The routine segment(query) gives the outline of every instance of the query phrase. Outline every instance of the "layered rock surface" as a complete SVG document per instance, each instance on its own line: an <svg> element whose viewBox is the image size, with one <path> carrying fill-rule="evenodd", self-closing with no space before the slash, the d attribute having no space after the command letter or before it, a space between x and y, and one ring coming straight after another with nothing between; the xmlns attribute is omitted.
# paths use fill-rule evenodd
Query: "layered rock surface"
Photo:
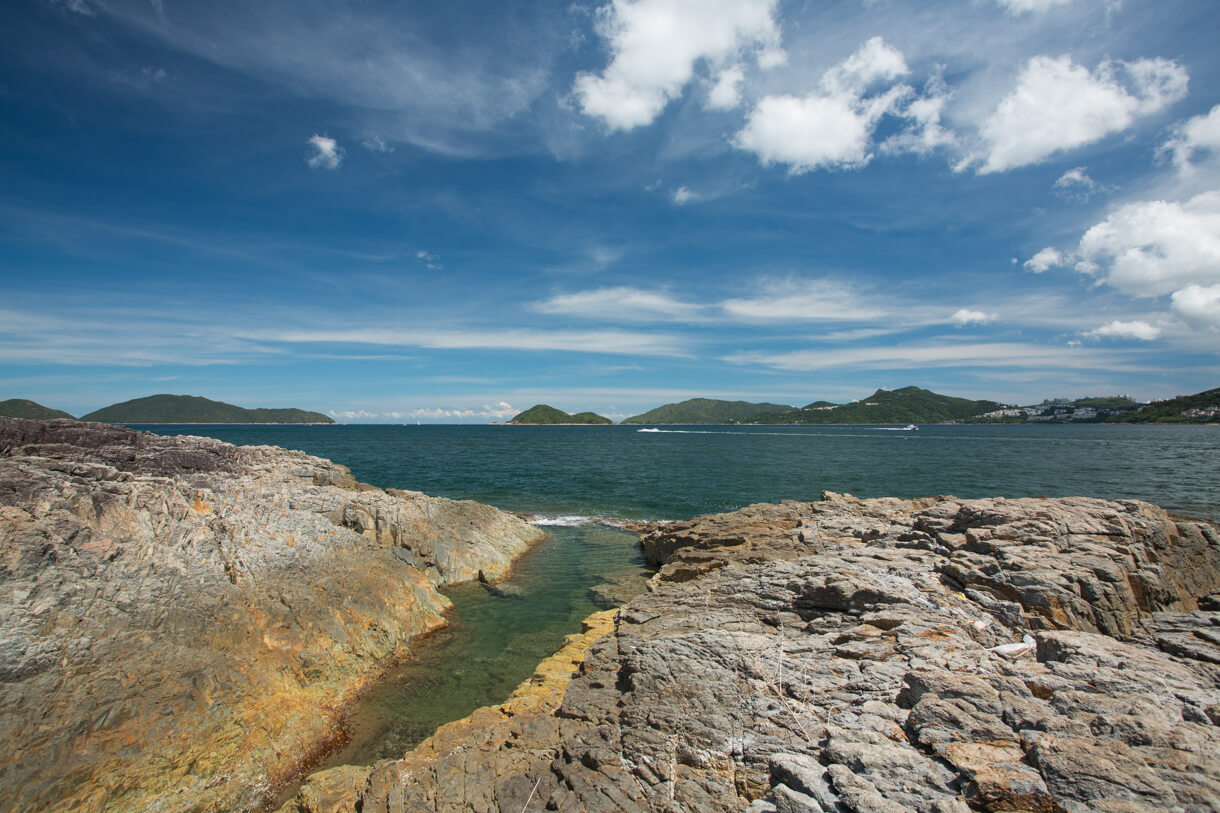
<svg viewBox="0 0 1220 813"><path fill-rule="evenodd" d="M239 447L198 437L167 438L99 424L0 419L0 743L0 810L235 810L252 808L335 731L339 707L392 660L407 654L411 639L443 623L446 600L437 587L482 576L495 580L542 531L491 507L358 484L344 466L275 447Z"/></svg>
<svg viewBox="0 0 1220 813"><path fill-rule="evenodd" d="M421 747L404 759L342 774L346 791L308 796L309 787L289 809L316 811L635 811L741 810L813 813L964 813L968 811L1208 811L1220 809L1220 603L1206 594L1220 587L1220 533L1214 524L1173 518L1151 504L1083 499L861 500L826 493L822 502L756 506L664 527L642 538L648 555L661 567L648 592L619 611L613 631L592 644L557 708L477 725L479 712L447 733L443 749Z"/></svg>

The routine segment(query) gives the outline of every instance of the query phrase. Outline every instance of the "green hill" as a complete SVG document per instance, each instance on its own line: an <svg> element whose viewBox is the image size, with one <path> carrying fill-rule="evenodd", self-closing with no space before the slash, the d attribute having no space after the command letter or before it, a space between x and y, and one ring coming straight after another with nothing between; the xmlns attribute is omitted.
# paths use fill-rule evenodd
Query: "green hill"
<svg viewBox="0 0 1220 813"><path fill-rule="evenodd" d="M911 386L892 391L879 389L870 397L853 403L827 406L827 402L820 401L803 408L759 416L751 423L766 424L928 424L963 419L1001 408L1001 403L985 400L976 401L938 394L921 388Z"/></svg>
<svg viewBox="0 0 1220 813"><path fill-rule="evenodd" d="M80 420L122 424L191 424L334 423L333 419L320 413L289 408L283 409L247 409L197 396L161 394L119 403L82 416Z"/></svg>
<svg viewBox="0 0 1220 813"><path fill-rule="evenodd" d="M1220 422L1220 387L1193 395L1177 397L1166 401L1151 403L1137 411L1126 412L1108 417L1107 422L1150 423L1211 423Z"/></svg>
<svg viewBox="0 0 1220 813"><path fill-rule="evenodd" d="M0 416L38 420L48 420L58 418L74 418L69 413L49 408L28 399L10 399L0 402Z"/></svg>
<svg viewBox="0 0 1220 813"><path fill-rule="evenodd" d="M627 418L621 423L628 424L722 424L749 423L759 415L778 413L793 410L790 406L765 403L756 403L698 398L677 403L664 405L639 415Z"/></svg>
<svg viewBox="0 0 1220 813"><path fill-rule="evenodd" d="M609 419L591 412L584 412L572 415L545 404L539 404L515 416L509 423L515 425L567 425L571 424L592 425L608 425L614 423Z"/></svg>

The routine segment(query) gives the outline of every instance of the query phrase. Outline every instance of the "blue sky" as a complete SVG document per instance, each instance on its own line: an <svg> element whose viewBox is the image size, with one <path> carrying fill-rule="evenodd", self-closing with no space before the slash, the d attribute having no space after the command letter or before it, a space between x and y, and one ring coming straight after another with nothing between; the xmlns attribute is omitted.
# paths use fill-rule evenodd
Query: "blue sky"
<svg viewBox="0 0 1220 813"><path fill-rule="evenodd" d="M124 0L14 0L0 28L0 398L27 397L77 414L154 392L197 394L242 405L317 409L347 421L498 421L538 402L621 417L696 395L777 402L844 401L911 384L954 395L1027 403L1047 397L1129 393L1141 399L1197 392L1220 385L1220 3L1123 0L974 0L970 2L711 0L430 3Z"/></svg>

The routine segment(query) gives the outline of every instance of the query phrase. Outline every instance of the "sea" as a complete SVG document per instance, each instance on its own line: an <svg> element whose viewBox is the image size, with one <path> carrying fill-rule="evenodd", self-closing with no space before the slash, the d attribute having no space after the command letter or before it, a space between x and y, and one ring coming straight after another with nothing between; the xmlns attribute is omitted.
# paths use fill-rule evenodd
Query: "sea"
<svg viewBox="0 0 1220 813"><path fill-rule="evenodd" d="M1220 425L1038 425L832 426L737 427L733 426L510 426L366 425L136 426L156 433L202 435L241 445L276 445L324 457L349 467L357 479L384 488L408 489L456 499L472 499L531 516L551 534L516 564L508 579L494 589L475 583L449 589L452 624L416 646L413 659L394 668L349 710L344 742L310 768L317 769L398 757L446 722L464 717L479 706L499 703L592 612L613 605L616 592L606 585L629 586L647 575L636 537L614 526L624 520L672 520L784 499L817 500L824 489L863 497L949 495L960 497L1084 496L1146 500L1183 515L1220 520Z"/></svg>

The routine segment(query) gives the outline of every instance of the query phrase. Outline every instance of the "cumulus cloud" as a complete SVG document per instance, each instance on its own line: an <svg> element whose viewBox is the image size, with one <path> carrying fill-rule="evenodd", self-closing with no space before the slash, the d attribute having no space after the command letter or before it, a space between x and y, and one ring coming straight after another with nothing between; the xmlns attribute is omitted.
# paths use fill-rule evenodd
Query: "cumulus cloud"
<svg viewBox="0 0 1220 813"><path fill-rule="evenodd" d="M1200 152L1220 152L1220 105L1216 105L1207 115L1196 116L1177 126L1173 137L1161 148L1162 152L1172 154L1173 161L1181 170L1188 170L1196 154Z"/></svg>
<svg viewBox="0 0 1220 813"><path fill-rule="evenodd" d="M1149 341L1159 338L1161 334L1161 328L1140 320L1126 322L1115 320L1092 331L1086 332L1085 336L1095 338L1105 337L1114 338L1128 338Z"/></svg>
<svg viewBox="0 0 1220 813"><path fill-rule="evenodd" d="M907 122L903 130L887 139L881 146L883 152L890 153L910 152L925 156L936 148L957 143L956 134L942 126L941 119L945 105L951 96L941 76L936 75L925 84L924 95L911 98L895 115Z"/></svg>
<svg viewBox="0 0 1220 813"><path fill-rule="evenodd" d="M480 407L428 407L418 408L411 410L408 416L417 420L442 421L450 420L465 421L480 419L502 421L513 417L521 411L504 401L500 401L495 404L485 404Z"/></svg>
<svg viewBox="0 0 1220 813"><path fill-rule="evenodd" d="M1015 90L1002 100L980 130L985 146L985 158L977 171L981 174L1004 171L1040 162L1055 153L1085 145L1131 127L1136 119L1159 111L1186 96L1188 72L1175 62L1162 59L1144 59L1131 62L1105 61L1094 71L1074 63L1069 55L1059 57L1037 56L1030 60L1020 74ZM967 159L959 167L961 170L977 159Z"/></svg>
<svg viewBox="0 0 1220 813"><path fill-rule="evenodd" d="M741 85L744 80L744 71L740 65L734 65L721 71L718 75L715 82L709 91L705 106L709 109L716 110L730 110L738 107L741 101Z"/></svg>
<svg viewBox="0 0 1220 813"><path fill-rule="evenodd" d="M965 326L971 324L987 324L996 319L996 314L962 308L958 310L950 317L950 321L959 326Z"/></svg>
<svg viewBox="0 0 1220 813"><path fill-rule="evenodd" d="M1025 268L1035 273L1041 273L1046 271L1053 267L1061 266L1067 264L1068 258L1053 247L1046 247L1038 252L1023 264Z"/></svg>
<svg viewBox="0 0 1220 813"><path fill-rule="evenodd" d="M309 150L307 152L305 160L308 166L313 169L320 169L334 170L338 168L342 162L344 155L344 149L340 147L335 139L323 135L315 134L308 139Z"/></svg>
<svg viewBox="0 0 1220 813"><path fill-rule="evenodd" d="M1104 281L1125 293L1137 296L1157 296L1169 294L1192 285L1214 286L1220 282L1220 192L1206 192L1185 202L1149 201L1130 203L1118 208L1103 221L1090 228L1081 238L1078 251L1082 259L1081 270L1103 275Z"/></svg>
<svg viewBox="0 0 1220 813"><path fill-rule="evenodd" d="M775 16L777 0L615 0L598 10L598 34L608 42L613 59L601 74L581 73L577 78L573 92L584 114L601 119L612 130L628 130L650 124L691 80L699 63L706 62L718 75L710 105L736 103L732 74L726 75L746 52L753 52L760 67L770 67L783 61L779 31Z"/></svg>
<svg viewBox="0 0 1220 813"><path fill-rule="evenodd" d="M823 73L817 90L805 96L780 95L760 99L734 140L735 147L755 154L764 165L785 164L794 175L820 168L847 169L866 165L872 158L872 136L880 120L887 114L910 120L911 128L891 144L890 150L927 149L950 139L939 125L943 96L915 97L914 89L902 83L869 94L878 84L888 84L910 72L902 53L875 36L844 61Z"/></svg>
<svg viewBox="0 0 1220 813"><path fill-rule="evenodd" d="M1174 292L1171 299L1173 308L1190 322L1198 326L1220 331L1220 284L1208 286L1192 285Z"/></svg>

